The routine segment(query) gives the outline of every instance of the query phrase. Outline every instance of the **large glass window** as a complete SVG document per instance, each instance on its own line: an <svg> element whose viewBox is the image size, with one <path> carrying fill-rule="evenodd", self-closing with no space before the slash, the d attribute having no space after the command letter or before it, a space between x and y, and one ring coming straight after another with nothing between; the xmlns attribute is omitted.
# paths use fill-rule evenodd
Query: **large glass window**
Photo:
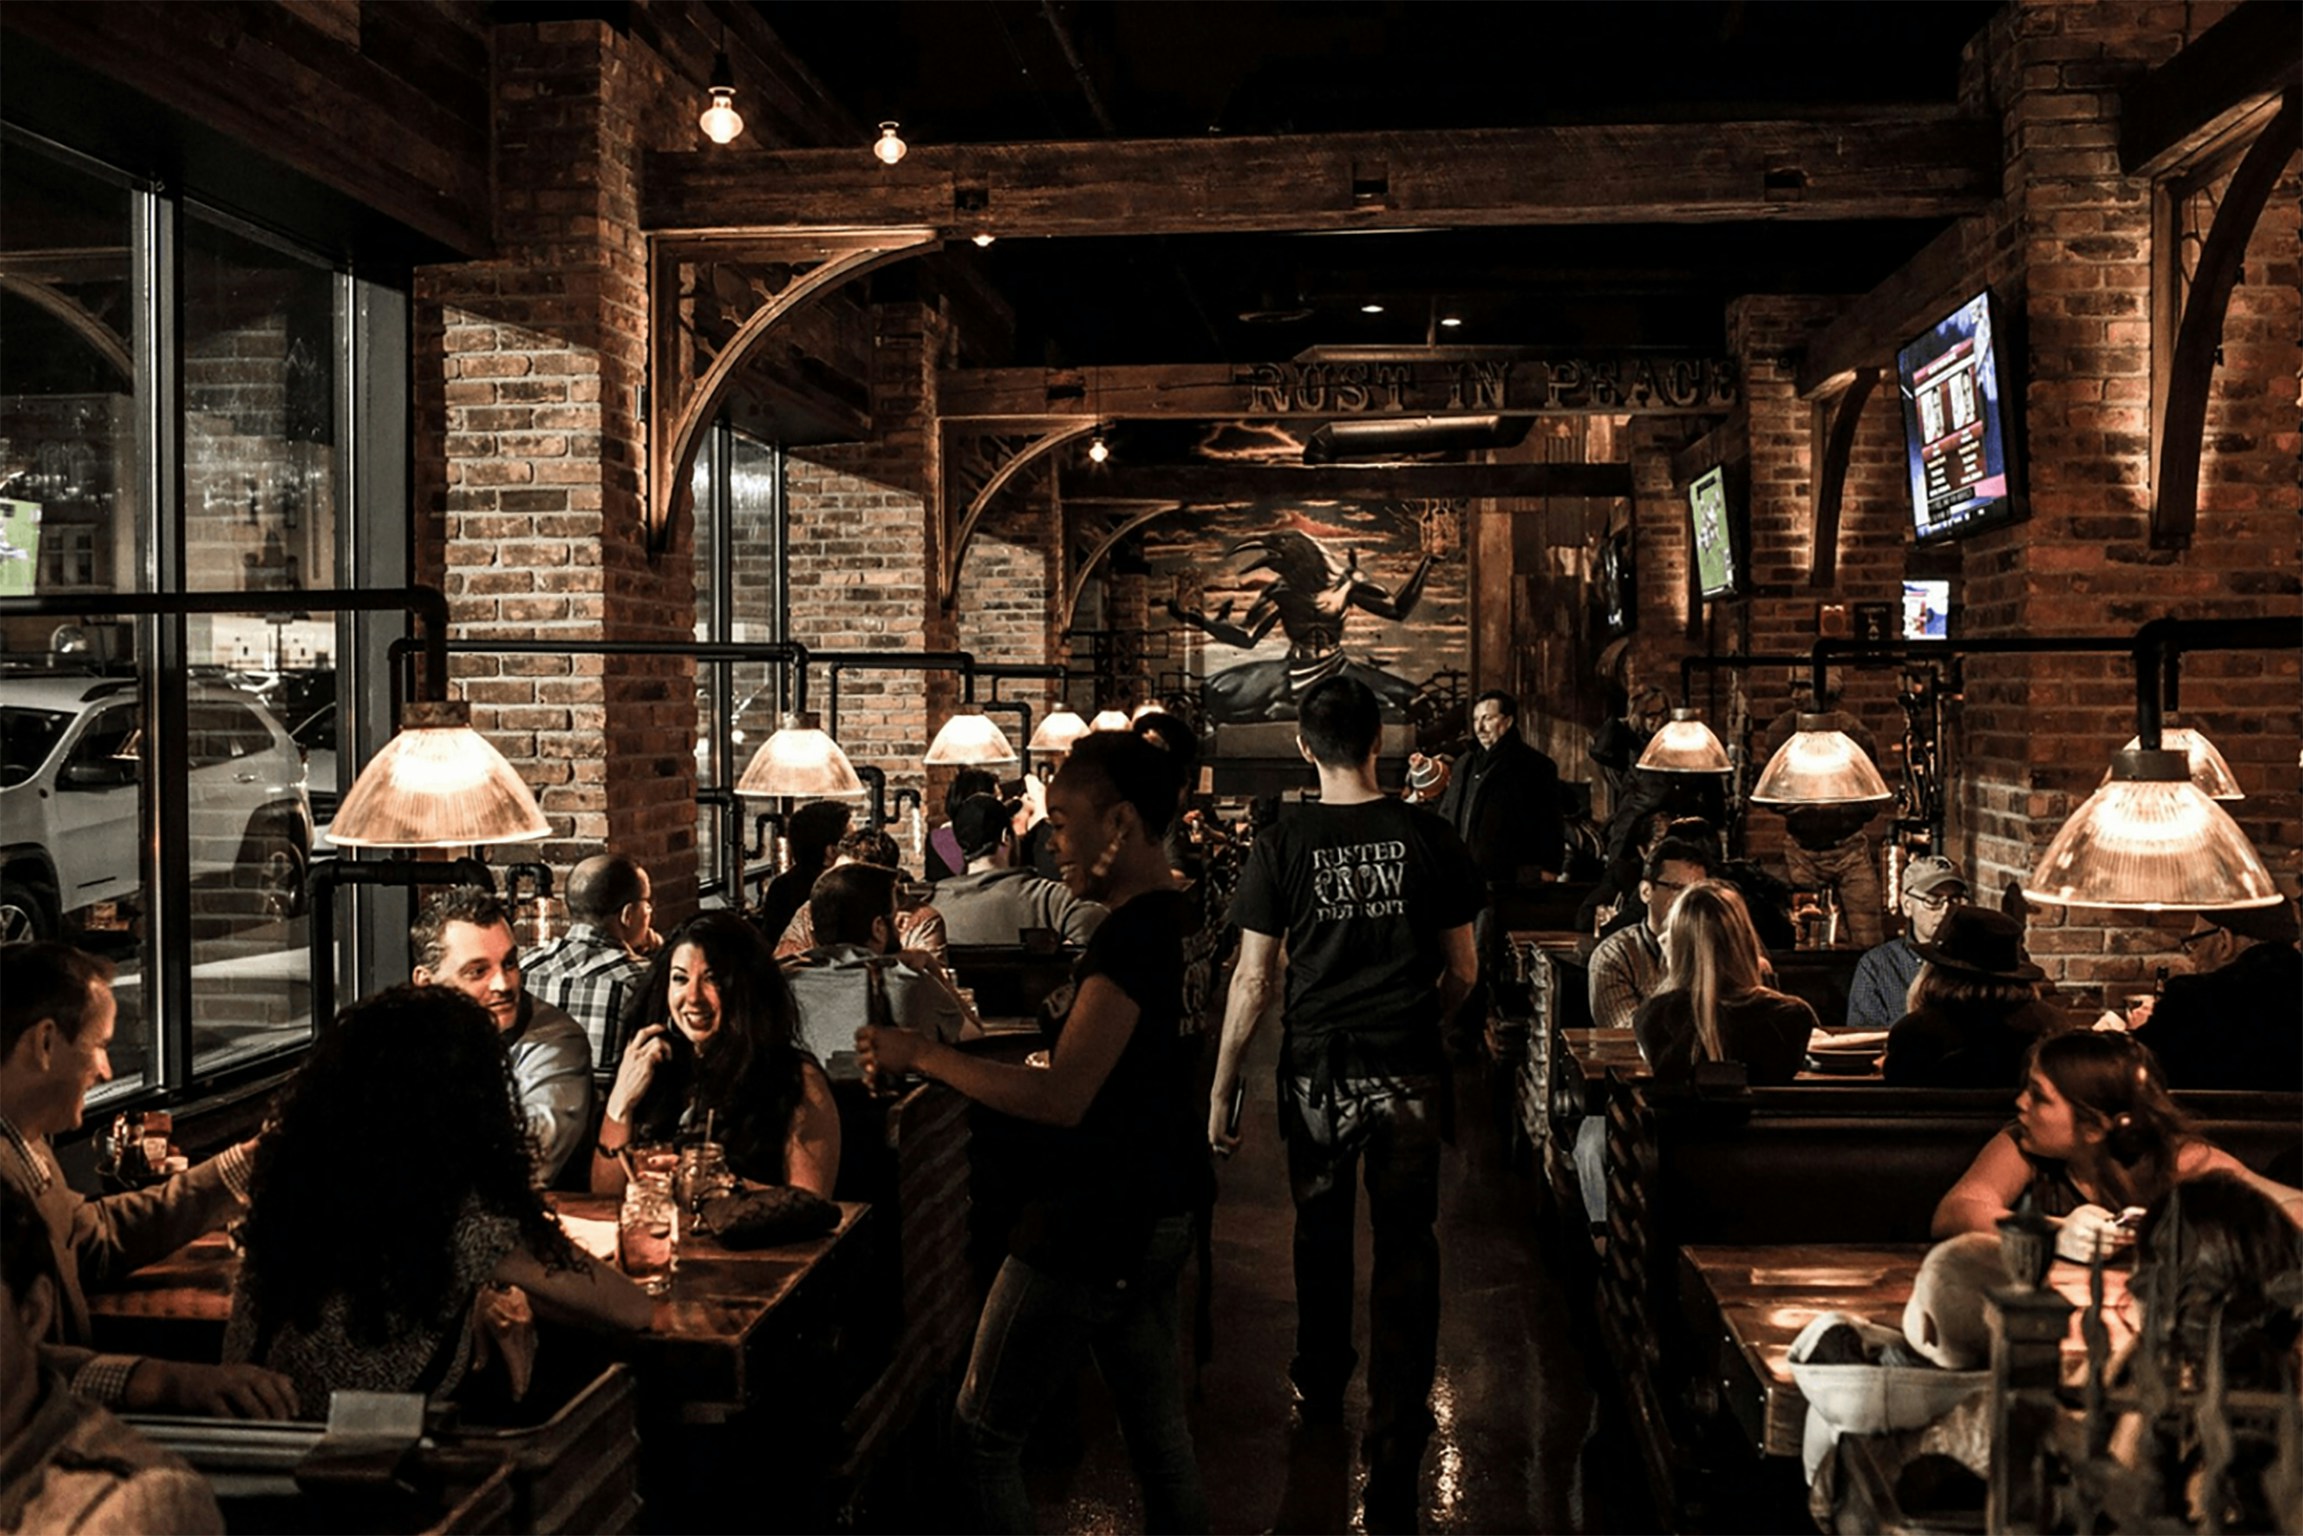
<svg viewBox="0 0 2303 1536"><path fill-rule="evenodd" d="M696 632L698 640L755 643L778 642L787 636L783 580L782 456L778 450L722 423L699 454L694 487L698 602ZM698 816L699 878L705 891L729 895L731 882L763 872L761 866L737 870L742 854L721 831L729 824L727 809L712 793L722 784L732 785L757 749L777 727L785 705L785 668L765 662L704 664L698 668L698 786L704 793ZM729 757L724 779L714 764L716 743L723 740ZM748 844L755 805L745 808L742 819Z"/></svg>

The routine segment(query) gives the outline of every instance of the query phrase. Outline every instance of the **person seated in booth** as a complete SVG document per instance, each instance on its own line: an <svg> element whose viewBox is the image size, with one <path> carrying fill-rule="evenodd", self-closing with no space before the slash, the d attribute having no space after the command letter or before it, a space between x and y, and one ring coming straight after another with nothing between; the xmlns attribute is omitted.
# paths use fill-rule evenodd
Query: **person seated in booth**
<svg viewBox="0 0 2303 1536"><path fill-rule="evenodd" d="M1905 922L1904 932L1866 951L1859 960L1850 987L1846 1023L1849 1029L1885 1030L1910 1011L1909 992L1924 963L1918 947L1933 942L1951 912L1970 901L1970 884L1954 862L1939 856L1925 856L1912 860L1905 868L1898 905Z"/></svg>
<svg viewBox="0 0 2303 1536"><path fill-rule="evenodd" d="M591 1186L596 1193L621 1193L628 1177L623 1152L633 1146L710 1138L724 1145L732 1172L753 1185L787 1185L830 1199L841 1158L839 1114L824 1069L798 1047L793 998L766 942L746 920L731 912L710 910L679 927L660 951L625 1027L631 1035L619 1061L592 1161Z"/></svg>
<svg viewBox="0 0 2303 1536"><path fill-rule="evenodd" d="M1063 884L1046 879L1031 870L1011 867L1013 806L986 794L962 802L955 810L952 824L966 861L966 873L938 882L932 903L945 919L949 941L956 945L1017 945L1026 928L1054 930L1068 946L1084 945L1106 915L1103 906L1081 899Z"/></svg>
<svg viewBox="0 0 2303 1536"><path fill-rule="evenodd" d="M36 1206L12 1185L0 1186L0 1365L0 1525L0 1531L220 1533L225 1527L208 1481L180 1457L157 1447L98 1405L76 1395L37 1347L62 1304L63 1287L45 1223Z"/></svg>
<svg viewBox="0 0 2303 1536"><path fill-rule="evenodd" d="M529 1137L493 1018L467 995L439 986L397 986L343 1009L283 1091L258 1150L224 1350L226 1360L259 1362L291 1377L307 1417L326 1417L332 1392L351 1389L452 1397L483 1357L483 1340L499 1346L517 1398L533 1356L523 1327L530 1314L614 1333L648 1329L654 1304L631 1280L572 1245L533 1180Z"/></svg>
<svg viewBox="0 0 2303 1536"><path fill-rule="evenodd" d="M1637 889L1644 919L1609 934L1593 951L1589 960L1588 995L1593 1025L1602 1028L1630 1028L1640 1007L1663 986L1665 963L1662 941L1669 915L1681 892L1710 877L1713 854L1701 843L1668 838L1658 842L1649 854Z"/></svg>
<svg viewBox="0 0 2303 1536"><path fill-rule="evenodd" d="M754 916L760 933L771 942L781 936L795 913L805 906L814 882L831 864L835 847L850 829L852 814L847 804L819 799L796 808L785 831L790 857L789 867L769 882Z"/></svg>
<svg viewBox="0 0 2303 1536"><path fill-rule="evenodd" d="M2186 1089L2294 1089L2303 1083L2303 1024L2298 1005L2303 996L2303 956L2297 949L2298 928L2294 904L2285 900L2275 906L2200 912L2182 943L2192 967L2191 974L2169 978L2163 991L2132 1024L2158 1056L2170 1085Z"/></svg>
<svg viewBox="0 0 2303 1536"><path fill-rule="evenodd" d="M595 1064L608 1061L615 1030L631 995L647 975L648 960L662 940L653 927L652 885L645 869L627 854L603 853L580 860L569 875L565 894L572 925L564 935L525 958L524 991L531 997L565 1012L583 1028Z"/></svg>
<svg viewBox="0 0 2303 1536"><path fill-rule="evenodd" d="M244 1142L152 1187L87 1200L65 1180L49 1140L81 1127L88 1090L110 1079L109 1050L117 1015L109 962L56 941L0 946L0 1185L39 1213L53 1256L55 1298L36 1337L42 1369L61 1372L77 1395L109 1409L281 1419L297 1412L297 1393L286 1378L273 1371L94 1352L87 1294L113 1288L132 1272L241 1217L258 1143Z"/></svg>
<svg viewBox="0 0 2303 1536"><path fill-rule="evenodd" d="M1703 879L1679 894L1664 930L1665 973L1660 989L1638 1008L1633 1025L1643 1055L1658 1081L1687 1080L1703 1062L1740 1062L1752 1085L1789 1083L1798 1073L1817 1020L1809 1003L1765 986L1767 960L1740 895L1722 882Z"/></svg>
<svg viewBox="0 0 2303 1536"><path fill-rule="evenodd" d="M945 820L927 836L923 860L926 879L933 884L967 872L967 857L960 844L954 823L957 808L968 800L980 796L997 796L998 780L987 769L964 766L956 771L947 790L944 805Z"/></svg>
<svg viewBox="0 0 2303 1536"><path fill-rule="evenodd" d="M2024 952L2022 923L2004 913L1964 905L1950 910L1931 942L1915 946L1923 964L1909 991L1909 1009L1889 1030L1883 1069L1885 1082L1900 1086L2002 1088L2019 1081L2029 1049L2040 1039L2069 1027L2069 1017L2037 995L2045 974Z"/></svg>
<svg viewBox="0 0 2303 1536"><path fill-rule="evenodd" d="M2028 1192L2038 1213L2059 1222L2058 1254L2083 1263L2095 1250L2122 1247L2132 1240L2131 1228L2118 1224L2122 1211L2154 1205L2172 1186L2215 1172L2232 1174L2279 1204L2290 1220L2303 1225L2303 1193L2255 1174L2196 1133L2172 1101L2150 1048L2120 1031L2069 1030L2038 1041L2026 1061L2015 1122L1995 1134L1936 1208L1930 1230L1938 1240L1961 1232L1993 1232Z"/></svg>
<svg viewBox="0 0 2303 1536"><path fill-rule="evenodd" d="M945 919L931 904L907 902L902 887L901 855L895 840L882 829L865 828L851 831L835 846L833 868L856 864L880 868L897 875L895 924L898 948L911 963L925 970L927 961L939 969L949 964ZM810 901L795 913L777 943L774 955L781 962L803 954L816 945L812 911L813 890Z"/></svg>
<svg viewBox="0 0 2303 1536"><path fill-rule="evenodd" d="M591 1117L593 1054L584 1029L563 1011L526 993L508 904L492 893L472 887L452 887L431 898L410 928L414 984L447 986L481 1005L495 1021L512 1068L516 1098L535 1148L537 1181L549 1186L581 1144Z"/></svg>
<svg viewBox="0 0 2303 1536"><path fill-rule="evenodd" d="M784 971L798 1013L797 1034L801 1047L822 1063L851 1050L858 1028L885 1022L945 1041L977 1037L983 1031L952 987L937 971L919 969L898 956L895 872L869 864L850 862L820 876L810 901L814 934L822 941L786 965ZM877 969L888 1011L884 1020L872 1017L870 971Z"/></svg>

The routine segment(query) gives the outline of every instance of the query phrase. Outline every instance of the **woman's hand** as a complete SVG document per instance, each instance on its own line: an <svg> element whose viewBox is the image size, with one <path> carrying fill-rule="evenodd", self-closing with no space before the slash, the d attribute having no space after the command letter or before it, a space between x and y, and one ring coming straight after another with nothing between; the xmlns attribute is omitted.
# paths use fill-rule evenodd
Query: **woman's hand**
<svg viewBox="0 0 2303 1536"><path fill-rule="evenodd" d="M2099 1255L2107 1257L2128 1247L2136 1240L2132 1228L2120 1225L2118 1217L2105 1208L2094 1204L2082 1204L2063 1219L2056 1238L2056 1253L2059 1258L2081 1264L2089 1263Z"/></svg>
<svg viewBox="0 0 2303 1536"><path fill-rule="evenodd" d="M635 1106L645 1095L657 1070L673 1054L667 1026L659 1024L646 1027L636 1034L624 1054L609 1093L605 1113L607 1119L629 1125Z"/></svg>

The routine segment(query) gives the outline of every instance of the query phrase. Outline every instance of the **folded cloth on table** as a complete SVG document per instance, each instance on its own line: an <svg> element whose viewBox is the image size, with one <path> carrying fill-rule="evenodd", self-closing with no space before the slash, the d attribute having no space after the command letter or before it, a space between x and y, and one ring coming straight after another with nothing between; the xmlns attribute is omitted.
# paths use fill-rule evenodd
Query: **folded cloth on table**
<svg viewBox="0 0 2303 1536"><path fill-rule="evenodd" d="M839 1207L809 1192L789 1186L769 1186L706 1199L700 1208L704 1223L723 1247L742 1250L807 1239L828 1233L839 1224Z"/></svg>
<svg viewBox="0 0 2303 1536"><path fill-rule="evenodd" d="M1791 1373L1809 1407L1802 1448L1805 1473L1811 1483L1826 1450L1844 1433L1871 1434L1925 1425L1974 1393L1989 1388L1989 1371L1947 1371L1928 1363L1909 1346L1901 1332L1849 1313L1830 1311L1817 1315L1793 1342L1789 1354Z"/></svg>

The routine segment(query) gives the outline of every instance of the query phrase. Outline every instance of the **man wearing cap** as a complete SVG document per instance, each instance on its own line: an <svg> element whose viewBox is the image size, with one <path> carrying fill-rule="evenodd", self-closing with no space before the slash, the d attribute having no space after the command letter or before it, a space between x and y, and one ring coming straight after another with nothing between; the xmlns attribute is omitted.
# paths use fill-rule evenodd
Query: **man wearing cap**
<svg viewBox="0 0 2303 1536"><path fill-rule="evenodd" d="M1064 884L1046 879L1029 869L1010 867L1014 815L1019 805L980 794L964 801L953 810L952 828L966 862L966 872L936 883L932 905L945 919L948 942L953 945L1019 945L1024 929L1049 929L1060 934L1065 945L1083 946L1105 916L1105 907L1076 898Z"/></svg>
<svg viewBox="0 0 2303 1536"><path fill-rule="evenodd" d="M1915 945L1932 943L1950 910L1969 901L1969 884L1956 865L1939 855L1914 859L1905 870L1899 906L1906 923L1905 932L1868 950L1860 959L1850 989L1846 1023L1850 1029L1887 1029L1906 1014L1908 991L1923 962Z"/></svg>
<svg viewBox="0 0 2303 1536"><path fill-rule="evenodd" d="M2149 1005L2135 1035L2156 1053L2170 1086L2188 1089L2295 1089L2303 1079L2303 958L2297 949L2298 925L2293 902L2283 900L2275 906L2200 912L2182 943L2193 968L2191 974L2169 978L2162 995Z"/></svg>

